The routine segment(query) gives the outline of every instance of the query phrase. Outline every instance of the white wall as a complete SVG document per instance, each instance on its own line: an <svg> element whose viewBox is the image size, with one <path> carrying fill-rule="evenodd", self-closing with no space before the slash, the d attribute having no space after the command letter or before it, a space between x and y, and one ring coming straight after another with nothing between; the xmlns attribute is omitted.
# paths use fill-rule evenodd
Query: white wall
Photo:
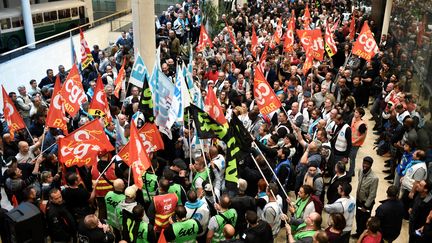
<svg viewBox="0 0 432 243"><path fill-rule="evenodd" d="M0 84L4 85L7 92L17 92L17 87L20 85L25 85L30 88L29 81L35 78L38 82L46 76L46 70L50 68L54 70L55 75L58 71L58 65L63 64L67 70L72 67L71 58L70 39L66 37L66 39L58 41L48 46L36 50L16 58L10 61L6 62L0 64ZM110 32L110 22L87 31L85 31L84 35L91 50L94 44L98 44L101 49L107 48L110 42L115 42L120 33L114 32ZM80 44L79 35L74 35L73 40L76 54L79 60L80 58ZM126 21L131 21L131 15L127 15L119 19ZM0 101L0 108L2 109L4 103Z"/></svg>

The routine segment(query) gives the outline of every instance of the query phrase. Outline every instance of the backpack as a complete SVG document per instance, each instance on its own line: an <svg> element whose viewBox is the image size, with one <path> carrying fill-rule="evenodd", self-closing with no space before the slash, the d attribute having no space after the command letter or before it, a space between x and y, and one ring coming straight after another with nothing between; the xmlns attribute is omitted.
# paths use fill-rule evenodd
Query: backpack
<svg viewBox="0 0 432 243"><path fill-rule="evenodd" d="M311 200L314 203L315 211L316 212L321 215L323 210L323 206L324 207L322 202L321 201L318 196L314 195L310 195L310 198L308 204Z"/></svg>
<svg viewBox="0 0 432 243"><path fill-rule="evenodd" d="M289 191L290 191L294 190L295 184L295 179L296 177L294 168L291 162L288 159L282 162L277 165L274 171L277 176L278 174L278 173L283 166L285 166L288 170L288 176L289 177L285 178L285 181L281 181L281 184ZM274 181L276 181L276 178L273 178Z"/></svg>

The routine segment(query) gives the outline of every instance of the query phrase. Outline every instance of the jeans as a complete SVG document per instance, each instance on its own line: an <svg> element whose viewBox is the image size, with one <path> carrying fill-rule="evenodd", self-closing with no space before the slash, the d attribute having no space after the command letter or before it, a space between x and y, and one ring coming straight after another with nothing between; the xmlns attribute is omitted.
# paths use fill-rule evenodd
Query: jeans
<svg viewBox="0 0 432 243"><path fill-rule="evenodd" d="M348 176L353 177L355 174L355 164L357 154L360 147L361 146L353 146L350 153L349 157L350 161L349 164L350 164L348 173L347 174Z"/></svg>

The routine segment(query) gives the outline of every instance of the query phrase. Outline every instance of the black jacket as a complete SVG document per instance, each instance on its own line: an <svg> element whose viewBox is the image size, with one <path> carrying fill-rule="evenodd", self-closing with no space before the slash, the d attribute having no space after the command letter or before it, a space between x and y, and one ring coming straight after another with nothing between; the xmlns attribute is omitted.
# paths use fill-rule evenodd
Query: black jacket
<svg viewBox="0 0 432 243"><path fill-rule="evenodd" d="M327 193L328 204L332 204L333 203L338 199L340 198L339 194L338 193L338 186L344 182L348 183L350 182L350 178L348 176L344 175L338 178L334 178L336 179L331 183L330 184L328 188Z"/></svg>
<svg viewBox="0 0 432 243"><path fill-rule="evenodd" d="M76 226L75 221L71 213L69 212L64 204L60 205L49 203L47 207L46 220L47 220L48 230L52 241L67 241L71 239L75 235L76 231Z"/></svg>
<svg viewBox="0 0 432 243"><path fill-rule="evenodd" d="M245 232L241 237L245 243L256 243L273 242L272 228L271 227L266 221L260 220L257 225L258 226L248 228Z"/></svg>
<svg viewBox="0 0 432 243"><path fill-rule="evenodd" d="M403 217L404 213L404 208L403 204L400 200L396 199L388 199L380 202L382 203L376 210L376 217L380 218L382 236L384 240L392 241L396 239L399 235L401 230Z"/></svg>

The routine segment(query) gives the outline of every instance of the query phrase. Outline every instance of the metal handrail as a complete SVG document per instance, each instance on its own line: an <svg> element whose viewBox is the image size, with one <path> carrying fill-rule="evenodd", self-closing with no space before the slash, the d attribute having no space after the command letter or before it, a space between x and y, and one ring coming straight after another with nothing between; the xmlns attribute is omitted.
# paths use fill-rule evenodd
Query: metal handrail
<svg viewBox="0 0 432 243"><path fill-rule="evenodd" d="M43 42L57 37L65 34L79 29L87 26L91 26L96 23L99 22L101 22L105 20L113 17L116 15L124 14L125 13L127 14L131 12L131 9L126 9L104 17L89 23L73 28L57 34L40 40L26 45L7 52L0 54L0 57L6 56L16 52L24 49L30 46L38 44Z"/></svg>

